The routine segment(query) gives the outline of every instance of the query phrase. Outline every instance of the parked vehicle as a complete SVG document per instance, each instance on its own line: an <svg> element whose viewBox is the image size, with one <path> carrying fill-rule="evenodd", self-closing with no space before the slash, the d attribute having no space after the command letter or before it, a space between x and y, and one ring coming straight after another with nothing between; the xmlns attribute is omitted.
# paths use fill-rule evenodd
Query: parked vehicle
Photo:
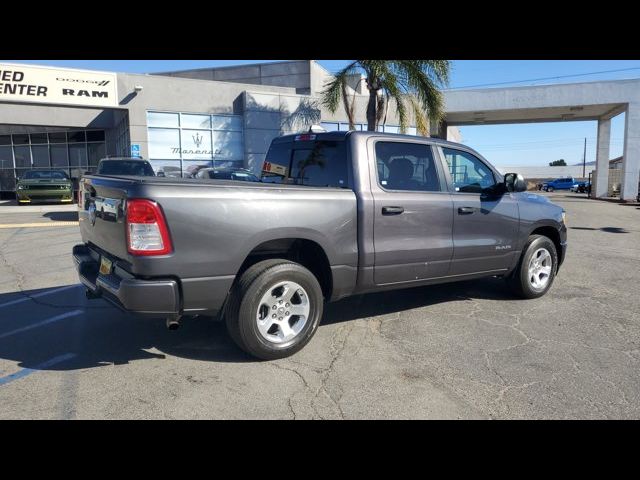
<svg viewBox="0 0 640 480"><path fill-rule="evenodd" d="M564 178L557 178L548 182L544 182L542 186L542 190L549 192L553 192L555 190L570 190L573 186L575 184L575 180L571 177Z"/></svg>
<svg viewBox="0 0 640 480"><path fill-rule="evenodd" d="M55 202L69 203L73 202L73 186L72 181L64 170L32 170L26 172L23 177L18 179L16 187L16 193L18 204L23 205L39 201L46 202L57 201Z"/></svg>
<svg viewBox="0 0 640 480"><path fill-rule="evenodd" d="M570 191L578 193L588 193L589 189L590 189L591 183L587 181L576 181L577 182L571 187Z"/></svg>
<svg viewBox="0 0 640 480"><path fill-rule="evenodd" d="M148 161L138 158L115 157L109 158L101 159L98 165L96 173L100 175L121 176L121 175L132 176L156 176L151 165Z"/></svg>
<svg viewBox="0 0 640 480"><path fill-rule="evenodd" d="M254 175L250 170L241 168L206 168L198 171L196 178L232 180L254 182L260 182L260 178Z"/></svg>
<svg viewBox="0 0 640 480"><path fill-rule="evenodd" d="M524 178L512 172L502 176L480 154L464 145L431 138L367 132L330 132L285 136L273 140L264 163L262 182L235 183L216 180L85 176L82 180L79 210L82 243L72 249L79 275L90 297L101 296L128 311L167 319L168 328L176 328L182 315L214 315L224 320L231 338L249 354L262 359L282 358L295 353L311 340L322 317L324 302L363 293L495 276L504 277L515 293L524 298L539 298L549 290L568 249L563 209L539 195L526 192ZM97 215L99 202L108 201L115 215Z"/></svg>

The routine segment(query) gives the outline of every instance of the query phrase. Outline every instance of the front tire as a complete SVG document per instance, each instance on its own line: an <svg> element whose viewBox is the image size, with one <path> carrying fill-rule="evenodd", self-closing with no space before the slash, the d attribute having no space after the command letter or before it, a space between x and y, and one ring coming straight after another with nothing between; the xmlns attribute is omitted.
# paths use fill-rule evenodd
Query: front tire
<svg viewBox="0 0 640 480"><path fill-rule="evenodd" d="M557 272L558 264L558 257L555 245L548 237L540 235L532 235L526 244L518 266L511 276L507 278L507 282L514 293L522 298L531 299L540 297L547 293L553 283Z"/></svg>
<svg viewBox="0 0 640 480"><path fill-rule="evenodd" d="M225 317L226 326L230 336L239 347L250 355L263 360L272 360L287 357L302 349L311 339L317 330L323 311L323 293L316 277L302 265L282 259L273 259L256 263L244 272L232 289Z"/></svg>
<svg viewBox="0 0 640 480"><path fill-rule="evenodd" d="M547 187L547 192L552 192L554 191L554 187Z"/></svg>

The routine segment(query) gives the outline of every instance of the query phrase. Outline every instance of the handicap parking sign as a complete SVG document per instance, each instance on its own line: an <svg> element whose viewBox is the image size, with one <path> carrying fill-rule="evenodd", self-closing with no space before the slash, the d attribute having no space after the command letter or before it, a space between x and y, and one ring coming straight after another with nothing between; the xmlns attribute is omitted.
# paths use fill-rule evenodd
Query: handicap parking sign
<svg viewBox="0 0 640 480"><path fill-rule="evenodd" d="M141 158L140 151L140 145L138 144L131 144L131 156L137 158Z"/></svg>

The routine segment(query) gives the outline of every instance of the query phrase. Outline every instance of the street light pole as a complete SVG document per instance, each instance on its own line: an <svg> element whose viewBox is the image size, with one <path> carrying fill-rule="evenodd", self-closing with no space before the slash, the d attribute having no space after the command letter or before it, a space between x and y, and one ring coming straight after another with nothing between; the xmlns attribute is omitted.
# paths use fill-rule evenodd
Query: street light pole
<svg viewBox="0 0 640 480"><path fill-rule="evenodd" d="M583 173L582 177L583 179L585 178L586 160L586 148L587 138L585 137L584 145L583 162Z"/></svg>

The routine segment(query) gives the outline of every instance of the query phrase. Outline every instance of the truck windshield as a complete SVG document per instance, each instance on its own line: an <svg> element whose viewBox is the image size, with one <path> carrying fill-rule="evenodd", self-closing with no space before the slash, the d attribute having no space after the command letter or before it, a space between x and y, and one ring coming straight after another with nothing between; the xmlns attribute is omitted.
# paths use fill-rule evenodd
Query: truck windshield
<svg viewBox="0 0 640 480"><path fill-rule="evenodd" d="M316 141L298 141L273 144L270 148L263 166L262 179L263 183L278 183L322 187L349 188L346 148L344 141L326 140L318 140Z"/></svg>

